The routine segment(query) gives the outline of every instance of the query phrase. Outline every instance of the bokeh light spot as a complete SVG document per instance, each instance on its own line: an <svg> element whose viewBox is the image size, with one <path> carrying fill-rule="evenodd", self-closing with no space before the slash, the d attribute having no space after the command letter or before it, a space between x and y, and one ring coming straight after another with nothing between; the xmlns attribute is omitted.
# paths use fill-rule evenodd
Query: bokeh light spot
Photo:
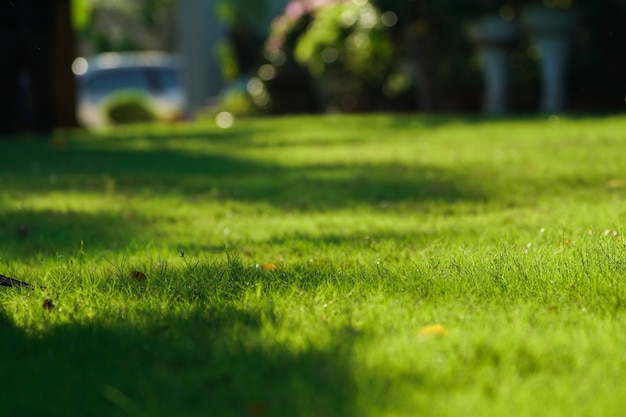
<svg viewBox="0 0 626 417"><path fill-rule="evenodd" d="M276 75L276 70L274 66L269 64L264 64L259 68L258 73L259 77L263 80L268 81L274 79Z"/></svg>
<svg viewBox="0 0 626 417"><path fill-rule="evenodd" d="M71 67L72 72L76 75L81 75L85 73L88 69L88 63L86 59L82 57L75 58L72 64Z"/></svg>
<svg viewBox="0 0 626 417"><path fill-rule="evenodd" d="M328 63L332 63L336 61L338 57L338 52L336 48L331 47L327 47L322 51L321 55L324 62Z"/></svg>
<svg viewBox="0 0 626 417"><path fill-rule="evenodd" d="M232 126L234 122L234 117L231 113L227 112L221 112L216 115L215 121L217 125L217 126L224 129L232 127Z"/></svg>
<svg viewBox="0 0 626 417"><path fill-rule="evenodd" d="M392 11L387 11L382 14L381 19L383 25L387 27L391 27L395 26L398 20L397 14Z"/></svg>

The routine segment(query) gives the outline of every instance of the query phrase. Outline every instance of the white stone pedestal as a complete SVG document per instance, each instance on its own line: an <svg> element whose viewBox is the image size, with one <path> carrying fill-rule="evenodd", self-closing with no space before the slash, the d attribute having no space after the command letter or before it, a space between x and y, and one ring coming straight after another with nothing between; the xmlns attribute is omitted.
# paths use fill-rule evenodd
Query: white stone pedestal
<svg viewBox="0 0 626 417"><path fill-rule="evenodd" d="M476 44L484 64L483 75L484 75L485 91L484 109L487 114L494 115L506 113L507 109L507 91L509 79L509 53L512 47L519 38L521 32L518 23L512 20L505 20L495 15L485 17L469 26L468 31L469 38Z"/></svg>
<svg viewBox="0 0 626 417"><path fill-rule="evenodd" d="M579 21L579 14L573 9L564 10L558 9L552 9L540 6L534 6L525 10L523 16L523 22L530 32L535 44L540 51L539 62L542 81L541 101L540 106L541 111L548 113L563 112L566 108L566 90L567 70L570 53L573 46L572 34Z"/></svg>

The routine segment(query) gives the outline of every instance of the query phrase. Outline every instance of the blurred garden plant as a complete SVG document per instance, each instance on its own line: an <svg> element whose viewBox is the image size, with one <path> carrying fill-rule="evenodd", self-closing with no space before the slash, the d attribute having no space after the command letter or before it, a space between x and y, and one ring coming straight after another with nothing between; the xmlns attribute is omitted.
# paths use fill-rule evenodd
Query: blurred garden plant
<svg viewBox="0 0 626 417"><path fill-rule="evenodd" d="M103 110L108 122L115 125L139 123L148 123L157 121L158 117L155 111L151 106L146 96L140 92L130 91L122 91L111 96L104 105Z"/></svg>
<svg viewBox="0 0 626 417"><path fill-rule="evenodd" d="M265 56L273 66L279 67L292 60L306 70L313 80L323 108L345 111L374 110L378 104L410 88L410 79L399 71L401 51L394 43L393 27L399 19L393 11L381 12L374 3L367 1L336 0L316 1L297 0L290 3L283 14L273 22L269 38L266 43Z"/></svg>
<svg viewBox="0 0 626 417"><path fill-rule="evenodd" d="M233 81L245 75L258 65L262 57L261 53L263 40L267 34L266 28L268 4L267 0L231 0L218 2L216 8L217 15L226 27L227 37L219 46L218 55L221 63L222 75L226 81Z"/></svg>
<svg viewBox="0 0 626 417"><path fill-rule="evenodd" d="M369 2L351 2L338 4L320 9L312 23L300 39L296 47L295 56L299 63L306 66L313 77L325 81L323 92L330 102L343 110L368 109L374 106L369 96L376 96L382 89L393 70L394 59L394 50L387 27L396 21L389 19L386 26L380 12Z"/></svg>

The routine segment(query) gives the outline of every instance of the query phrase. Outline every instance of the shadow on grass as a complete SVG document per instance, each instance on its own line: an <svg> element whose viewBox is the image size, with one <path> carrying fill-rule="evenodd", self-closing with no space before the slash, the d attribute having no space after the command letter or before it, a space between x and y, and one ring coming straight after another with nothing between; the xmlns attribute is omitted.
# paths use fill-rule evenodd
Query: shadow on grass
<svg viewBox="0 0 626 417"><path fill-rule="evenodd" d="M435 205L466 201L483 202L488 197L460 175L434 168L395 165L327 166L321 165L304 168L292 168L215 156L200 157L166 152L131 152L113 156L105 154L87 155L82 163L86 168L68 167L50 183L48 176L36 175L22 177L13 184L3 184L1 188L13 195L72 191L115 196L119 208L113 211L59 211L28 208L4 207L0 197L0 238L3 244L3 258L30 256L40 253L51 255L58 253L76 252L84 241L89 250L115 250L128 247L132 242L145 243L159 237L151 236L155 222L177 221L166 217L166 210L157 218L147 218L124 202L137 198L148 201L153 197L174 197L173 203L194 205L199 202L230 201L267 204L285 211L318 212L366 207L382 211L407 203L416 209L430 210ZM125 163L111 169L112 160L120 161L126 159ZM73 196L75 203L79 206L80 197Z"/></svg>
<svg viewBox="0 0 626 417"><path fill-rule="evenodd" d="M139 328L120 319L113 324L103 323L58 325L41 335L31 336L14 325L8 317L0 312L0 328L2 332L0 372L3 378L3 388L0 394L0 416L27 415L104 416L128 415L175 416L209 415L224 416L356 416L355 387L346 347L336 346L298 351L263 340L258 336L261 319L254 313L230 309L208 309L185 317L160 319L149 317Z"/></svg>
<svg viewBox="0 0 626 417"><path fill-rule="evenodd" d="M80 250L84 243L89 250L110 251L125 248L133 241L141 241L149 225L148 221L139 217L135 217L130 213L124 216L118 216L107 213L59 212L48 210L28 210L24 209L10 210L3 210L0 206L0 240L2 244L2 259L9 260L16 258L24 258L36 255L48 256L77 254Z"/></svg>
<svg viewBox="0 0 626 417"><path fill-rule="evenodd" d="M309 212L366 207L383 210L395 204L407 204L418 208L440 203L449 204L462 201L483 202L487 196L480 184L467 175L471 168L461 167L456 171L434 166L410 166L397 163L371 164L315 164L307 166L289 166L266 160L238 156L237 149L249 145L250 130L241 129L217 135L214 131L202 140L203 131L188 133L201 149L202 153L176 146L175 133L154 133L146 149L124 149L124 140L133 145L133 131L129 130L129 138L103 136L95 139L71 141L63 148L55 148L39 142L20 141L0 143L0 153L6 158L0 166L0 237L4 245L4 258L11 254L18 256L79 250L81 241L89 242L89 247L95 250L125 248L134 241L146 242L146 231L150 229L149 221L128 211L83 213L20 208L3 204L3 195L15 200L52 192L69 192L111 195L117 197L120 205L133 198L174 197L175 204L193 204L199 201L230 201L265 204L287 211ZM210 144L215 141L227 142L226 146L207 154ZM45 247L50 238L64 246L51 248ZM337 119L332 123L345 123L345 119Z"/></svg>
<svg viewBox="0 0 626 417"><path fill-rule="evenodd" d="M28 192L75 191L103 192L112 190L130 195L142 192L193 198L210 194L212 198L264 203L287 209L318 210L352 207L356 204L378 204L382 201L424 203L432 201L452 202L462 200L483 201L486 197L478 184L467 178L467 167L456 172L433 166L410 166L392 163L380 164L321 164L297 167L217 153L204 155L197 155L177 150L137 150L120 151L75 149L67 151L54 151L26 158L15 152L16 158L0 169L0 177L6 177L2 188L13 193Z"/></svg>

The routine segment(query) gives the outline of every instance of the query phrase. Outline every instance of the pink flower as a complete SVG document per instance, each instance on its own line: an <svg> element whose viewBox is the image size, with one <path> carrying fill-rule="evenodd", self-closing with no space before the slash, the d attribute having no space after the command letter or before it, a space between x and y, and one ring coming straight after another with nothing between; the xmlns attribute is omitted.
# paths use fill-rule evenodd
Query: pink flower
<svg viewBox="0 0 626 417"><path fill-rule="evenodd" d="M294 2L290 2L287 6L285 10L285 14L294 20L299 18L303 15L305 11L305 7L304 6L301 2L295 1Z"/></svg>
<svg viewBox="0 0 626 417"><path fill-rule="evenodd" d="M325 7L343 3L349 3L353 0L292 0L286 7L284 13L273 20L271 26L270 35L266 42L266 48L270 51L275 51L281 48L287 35L302 17L308 14L313 14L318 10Z"/></svg>

